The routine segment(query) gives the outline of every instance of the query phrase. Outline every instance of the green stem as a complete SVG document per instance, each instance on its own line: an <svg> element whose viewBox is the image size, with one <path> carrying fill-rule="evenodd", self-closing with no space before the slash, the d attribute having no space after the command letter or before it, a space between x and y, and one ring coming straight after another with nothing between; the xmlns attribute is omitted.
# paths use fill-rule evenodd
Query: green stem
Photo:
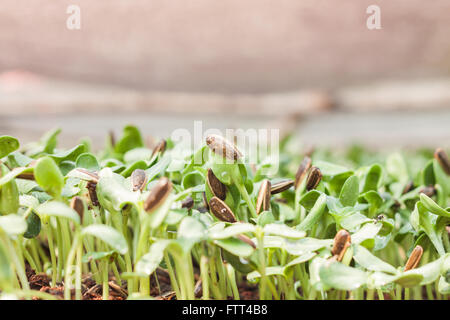
<svg viewBox="0 0 450 320"><path fill-rule="evenodd" d="M380 300L384 300L384 295L381 289L378 288L377 291L379 301Z"/></svg>
<svg viewBox="0 0 450 320"><path fill-rule="evenodd" d="M62 234L61 225L60 221L56 218L56 239L58 252L57 267L57 281L60 281L62 278L63 263L65 254L64 252L64 248Z"/></svg>
<svg viewBox="0 0 450 320"><path fill-rule="evenodd" d="M34 242L35 249L36 248L40 258L42 260L42 264L43 266L47 263L51 263L48 257L44 251L42 247L38 241L36 237L33 242Z"/></svg>
<svg viewBox="0 0 450 320"><path fill-rule="evenodd" d="M33 258L27 250L25 250L24 249L23 254L25 258L28 262L29 263L31 268L37 272L39 272L38 268Z"/></svg>
<svg viewBox="0 0 450 320"><path fill-rule="evenodd" d="M75 236L75 238L67 258L65 269L64 290L64 296L65 300L71 300L72 275L73 262L77 253L78 248L81 244L81 235L77 233Z"/></svg>
<svg viewBox="0 0 450 320"><path fill-rule="evenodd" d="M434 300L434 297L431 285L429 283L427 286L426 284L426 288L427 298L429 300Z"/></svg>
<svg viewBox="0 0 450 320"><path fill-rule="evenodd" d="M122 281L120 275L120 274L117 268L116 262L114 262L111 264L114 275L116 279L117 284L120 286L122 285Z"/></svg>
<svg viewBox="0 0 450 320"><path fill-rule="evenodd" d="M210 259L209 258L210 267L211 273L210 271L211 276L212 286L211 286L214 296L215 299L223 300L225 298L224 297L221 290L219 290L219 286L217 278L216 268L215 257L214 257Z"/></svg>
<svg viewBox="0 0 450 320"><path fill-rule="evenodd" d="M57 266L55 252L54 244L53 235L52 229L49 221L45 226L45 230L47 235L49 248L51 261L52 267L52 286L56 286L57 274Z"/></svg>
<svg viewBox="0 0 450 320"><path fill-rule="evenodd" d="M236 183L236 186L247 204L248 207L253 218L257 218L256 210L254 205L244 185Z"/></svg>
<svg viewBox="0 0 450 320"><path fill-rule="evenodd" d="M400 285L396 285L396 300L401 300L402 298L402 287Z"/></svg>
<svg viewBox="0 0 450 320"><path fill-rule="evenodd" d="M368 289L367 294L367 300L373 300L374 298L374 289Z"/></svg>
<svg viewBox="0 0 450 320"><path fill-rule="evenodd" d="M264 238L264 234L262 230L263 229L258 228L256 232L256 234L258 242L258 257L260 266L259 267L260 277L261 275L260 282L260 300L264 300L266 296L266 292L267 280L265 272L266 266L264 247L263 238Z"/></svg>
<svg viewBox="0 0 450 320"><path fill-rule="evenodd" d="M103 263L102 274L102 279L103 277L102 284L103 282L102 291L102 299L104 300L108 300L109 298L109 282L108 284L109 278L109 264L108 259L104 259Z"/></svg>
<svg viewBox="0 0 450 320"><path fill-rule="evenodd" d="M435 283L435 287L436 299L438 300L442 300L442 296L440 292L439 291L439 280L436 280Z"/></svg>
<svg viewBox="0 0 450 320"><path fill-rule="evenodd" d="M164 258L166 265L168 268L169 275L171 282L172 287L174 290L178 300L180 296L181 298L181 293L177 279L175 276L175 274L171 263L169 255L168 256L167 252L164 252Z"/></svg>
<svg viewBox="0 0 450 320"><path fill-rule="evenodd" d="M34 261L35 261L37 269L37 272L42 272L42 266L38 251L35 245L36 243L33 238L30 242L29 240L29 247Z"/></svg>
<svg viewBox="0 0 450 320"><path fill-rule="evenodd" d="M80 244L77 246L76 257L76 262L75 283L75 299L77 300L81 300L82 296L81 290L82 276L82 259L83 247L81 242L80 240Z"/></svg>
<svg viewBox="0 0 450 320"><path fill-rule="evenodd" d="M239 292L237 287L235 273L234 268L229 264L227 264L226 269L227 267L229 283L231 284L231 285L233 296L235 300L240 300Z"/></svg>
<svg viewBox="0 0 450 320"><path fill-rule="evenodd" d="M23 261L20 260L17 255L15 249L8 236L0 229L0 238L8 251L10 257L12 261L13 265L16 270L23 290L30 290L29 285L25 270L23 266Z"/></svg>
<svg viewBox="0 0 450 320"><path fill-rule="evenodd" d="M202 283L202 298L205 300L209 300L209 279L208 270L209 272L208 263L208 259L206 256L202 256L200 260L200 268Z"/></svg>

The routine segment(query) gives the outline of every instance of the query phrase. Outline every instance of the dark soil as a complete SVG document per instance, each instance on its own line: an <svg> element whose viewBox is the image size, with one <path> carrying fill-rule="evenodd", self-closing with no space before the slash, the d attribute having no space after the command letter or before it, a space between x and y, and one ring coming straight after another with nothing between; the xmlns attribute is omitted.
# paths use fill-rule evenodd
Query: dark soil
<svg viewBox="0 0 450 320"><path fill-rule="evenodd" d="M59 283L53 287L49 286L51 278L45 273L37 273L27 265L26 270L27 275L31 289L41 291L55 296L60 299L64 299L64 283ZM150 278L150 295L159 300L176 300L176 296L170 284L170 278L166 271L162 269L157 269L156 273L159 281L156 281L156 277L152 274ZM97 283L90 275L86 275L82 280L82 300L102 300L102 285ZM109 300L125 300L128 295L126 282L124 281L120 286L117 282L114 276L110 276L109 281ZM256 286L251 286L247 284L243 284L239 289L239 293L242 300L256 300L260 297ZM72 298L75 299L75 290L72 288ZM198 280L198 275L195 276L196 280ZM34 300L40 299L35 297Z"/></svg>

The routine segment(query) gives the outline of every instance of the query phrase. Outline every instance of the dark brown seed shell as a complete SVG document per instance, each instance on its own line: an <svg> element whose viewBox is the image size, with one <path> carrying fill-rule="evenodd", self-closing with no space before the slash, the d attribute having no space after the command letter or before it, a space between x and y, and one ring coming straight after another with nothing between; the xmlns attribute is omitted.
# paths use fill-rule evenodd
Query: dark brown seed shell
<svg viewBox="0 0 450 320"><path fill-rule="evenodd" d="M161 177L156 184L152 189L149 194L144 203L144 210L149 213L153 212L155 210L164 203L165 199L167 198L170 193L172 189L172 184L167 177Z"/></svg>
<svg viewBox="0 0 450 320"><path fill-rule="evenodd" d="M206 139L206 143L209 148L215 153L227 159L235 161L241 158L242 156L238 149L231 143L222 137L218 135L209 135Z"/></svg>
<svg viewBox="0 0 450 320"><path fill-rule="evenodd" d="M211 213L219 219L219 220L232 223L237 222L235 215L225 202L216 197L212 197L210 200L209 205Z"/></svg>
<svg viewBox="0 0 450 320"><path fill-rule="evenodd" d="M83 218L84 212L84 206L83 201L80 197L76 196L72 198L70 204L71 208L75 210L78 214L81 220Z"/></svg>
<svg viewBox="0 0 450 320"><path fill-rule="evenodd" d="M248 236L241 234L239 235L238 235L235 237L242 241L248 244L254 248L256 248L256 245Z"/></svg>
<svg viewBox="0 0 450 320"><path fill-rule="evenodd" d="M256 206L256 213L259 214L264 211L265 211L269 210L270 206L271 192L271 184L269 180L264 180L262 183L258 194Z"/></svg>
<svg viewBox="0 0 450 320"><path fill-rule="evenodd" d="M93 206L99 206L99 202L97 196L96 189L97 183L92 181L88 181L86 187L87 188L89 193L89 197Z"/></svg>
<svg viewBox="0 0 450 320"><path fill-rule="evenodd" d="M409 181L405 186L402 192L402 194L405 194L411 191L414 187L414 183L413 181Z"/></svg>
<svg viewBox="0 0 450 320"><path fill-rule="evenodd" d="M274 201L278 203L286 204L288 203L287 199L281 198L275 198Z"/></svg>
<svg viewBox="0 0 450 320"><path fill-rule="evenodd" d="M436 194L436 188L435 190L434 186L427 186L422 188L421 188L419 192L419 193L423 193L429 197L431 197Z"/></svg>
<svg viewBox="0 0 450 320"><path fill-rule="evenodd" d="M351 241L351 237L348 231L347 231L343 229L339 231L338 232L334 238L334 242L333 247L331 253L335 256L337 257L337 261L341 261L347 249L350 245Z"/></svg>
<svg viewBox="0 0 450 320"><path fill-rule="evenodd" d="M297 171L295 178L295 182L294 184L296 189L300 186L307 173L311 166L312 162L311 158L307 156L302 160L302 161Z"/></svg>
<svg viewBox="0 0 450 320"><path fill-rule="evenodd" d="M196 298L200 298L202 295L203 294L202 289L202 281L200 278L196 283L194 289L194 293Z"/></svg>
<svg viewBox="0 0 450 320"><path fill-rule="evenodd" d="M209 211L209 205L207 199L206 194L204 191L202 194L204 205L206 209L206 211Z"/></svg>
<svg viewBox="0 0 450 320"><path fill-rule="evenodd" d="M187 197L182 203L182 208L191 209L194 205L194 201L191 197Z"/></svg>
<svg viewBox="0 0 450 320"><path fill-rule="evenodd" d="M442 148L437 148L434 154L435 159L437 160L444 172L448 175L450 175L450 162L449 158L446 153Z"/></svg>
<svg viewBox="0 0 450 320"><path fill-rule="evenodd" d="M207 182L210 189L214 195L215 196L222 200L225 200L226 196L226 187L214 174L211 168L209 168L207 172Z"/></svg>
<svg viewBox="0 0 450 320"><path fill-rule="evenodd" d="M24 172L26 173L19 174L17 177L17 178L29 180L35 180L34 173L32 172Z"/></svg>
<svg viewBox="0 0 450 320"><path fill-rule="evenodd" d="M166 140L162 139L162 140L158 142L158 143L153 150L152 155L152 156L159 152L163 154L166 148L167 144Z"/></svg>
<svg viewBox="0 0 450 320"><path fill-rule="evenodd" d="M307 180L306 185L306 190L309 191L317 187L317 186L320 182L322 177L322 174L319 168L317 167L311 167Z"/></svg>
<svg viewBox="0 0 450 320"><path fill-rule="evenodd" d="M413 250L405 265L404 271L412 270L412 269L416 268L420 261L423 253L423 248L419 245L417 245Z"/></svg>
<svg viewBox="0 0 450 320"><path fill-rule="evenodd" d="M144 170L140 169L137 169L133 171L131 175L131 181L133 189L133 191L137 191L138 190L142 191L145 188L147 180L147 174Z"/></svg>
<svg viewBox="0 0 450 320"><path fill-rule="evenodd" d="M174 291L170 291L156 297L155 299L158 300L175 300L176 298L176 292Z"/></svg>
<svg viewBox="0 0 450 320"><path fill-rule="evenodd" d="M279 182L271 185L271 193L272 195L280 193L287 190L293 186L294 185L294 181L292 180L287 180Z"/></svg>

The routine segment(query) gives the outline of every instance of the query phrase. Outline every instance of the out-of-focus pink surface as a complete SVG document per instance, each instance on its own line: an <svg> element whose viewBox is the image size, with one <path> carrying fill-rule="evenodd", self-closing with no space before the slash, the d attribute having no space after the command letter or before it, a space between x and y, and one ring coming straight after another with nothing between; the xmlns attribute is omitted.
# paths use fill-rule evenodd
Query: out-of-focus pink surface
<svg viewBox="0 0 450 320"><path fill-rule="evenodd" d="M222 1L200 0L186 1L164 0L26 0L0 0L0 71L18 68L42 74L84 82L112 84L155 90L230 92L250 92L282 91L308 87L334 87L380 79L437 77L450 76L450 1L446 0L369 0L230 0ZM381 7L382 30L371 31L366 28L366 7L374 3ZM70 31L66 28L67 6L77 4L81 9L81 30Z"/></svg>

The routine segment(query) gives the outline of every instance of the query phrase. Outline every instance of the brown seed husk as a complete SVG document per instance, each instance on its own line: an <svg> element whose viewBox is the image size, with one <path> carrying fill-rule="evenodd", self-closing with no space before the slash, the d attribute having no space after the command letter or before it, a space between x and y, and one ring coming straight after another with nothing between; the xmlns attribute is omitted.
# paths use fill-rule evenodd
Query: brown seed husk
<svg viewBox="0 0 450 320"><path fill-rule="evenodd" d="M138 190L142 191L145 188L147 180L147 174L144 170L140 169L137 169L133 171L131 175L131 181L133 189L133 191L137 191Z"/></svg>
<svg viewBox="0 0 450 320"><path fill-rule="evenodd" d="M221 156L230 160L235 161L241 158L242 156L238 149L231 143L229 141L222 137L217 135L209 135L206 139L206 143L209 148L215 153Z"/></svg>
<svg viewBox="0 0 450 320"><path fill-rule="evenodd" d="M165 151L167 144L166 140L162 139L162 140L158 142L158 143L153 150L152 155L152 156L159 152L162 153Z"/></svg>
<svg viewBox="0 0 450 320"><path fill-rule="evenodd" d="M70 204L71 208L75 210L78 214L81 220L83 218L84 212L84 206L83 202L81 198L77 196L76 196L72 198Z"/></svg>
<svg viewBox="0 0 450 320"><path fill-rule="evenodd" d="M350 246L351 242L351 237L348 231L341 229L336 235L334 239L334 242L333 247L331 253L335 256L336 256L337 261L342 261L342 260L347 249Z"/></svg>
<svg viewBox="0 0 450 320"><path fill-rule="evenodd" d="M307 180L306 185L306 190L309 191L317 187L317 186L320 182L322 177L322 174L319 168L317 167L311 167Z"/></svg>
<svg viewBox="0 0 450 320"><path fill-rule="evenodd" d="M219 220L232 223L237 222L235 215L225 202L216 197L212 197L209 202L209 205L211 213L219 219Z"/></svg>
<svg viewBox="0 0 450 320"><path fill-rule="evenodd" d="M311 166L312 162L311 158L307 156L302 160L302 161L297 171L295 178L295 182L294 184L296 190L301 184Z"/></svg>
<svg viewBox="0 0 450 320"><path fill-rule="evenodd" d="M89 197L93 206L99 206L99 203L97 195L96 190L97 183L93 181L88 181L86 187L87 188L89 193Z"/></svg>
<svg viewBox="0 0 450 320"><path fill-rule="evenodd" d="M405 186L402 192L402 195L407 193L411 191L414 187L414 183L413 181L409 181Z"/></svg>
<svg viewBox="0 0 450 320"><path fill-rule="evenodd" d="M422 188L421 188L419 192L419 193L423 193L429 197L431 197L436 194L436 188L435 190L434 186L427 186Z"/></svg>
<svg viewBox="0 0 450 320"><path fill-rule="evenodd" d="M194 293L196 298L200 298L201 297L203 293L202 286L202 281L200 278L196 283L194 289Z"/></svg>
<svg viewBox="0 0 450 320"><path fill-rule="evenodd" d="M184 208L191 209L194 205L194 201L191 197L187 197L182 203L182 208Z"/></svg>
<svg viewBox="0 0 450 320"><path fill-rule="evenodd" d="M265 211L269 210L270 206L271 192L271 184L269 180L264 180L262 183L258 194L256 206L256 213L259 214L264 211Z"/></svg>
<svg viewBox="0 0 450 320"><path fill-rule="evenodd" d="M293 186L294 185L294 181L292 180L284 180L286 181L277 182L276 184L272 184L271 187L271 194L273 195L287 190Z"/></svg>
<svg viewBox="0 0 450 320"><path fill-rule="evenodd" d="M254 248L256 248L256 244L247 236L242 234L235 236L240 240L248 244Z"/></svg>
<svg viewBox="0 0 450 320"><path fill-rule="evenodd" d="M29 180L35 180L34 173L32 172L24 172L26 173L19 174L16 178L24 179Z"/></svg>
<svg viewBox="0 0 450 320"><path fill-rule="evenodd" d="M202 194L204 205L206 209L206 211L209 211L209 205L207 199L206 194L204 191Z"/></svg>
<svg viewBox="0 0 450 320"><path fill-rule="evenodd" d="M416 268L419 263L421 258L423 254L423 248L419 245L417 245L413 250L405 265L404 271L412 270L412 269Z"/></svg>
<svg viewBox="0 0 450 320"><path fill-rule="evenodd" d="M226 196L226 187L214 174L211 168L209 168L207 172L207 182L210 189L214 195L215 196L222 200L225 200Z"/></svg>
<svg viewBox="0 0 450 320"><path fill-rule="evenodd" d="M152 189L149 194L144 203L144 209L147 213L151 213L162 205L170 193L172 189L172 184L167 177L161 177L156 184Z"/></svg>
<svg viewBox="0 0 450 320"><path fill-rule="evenodd" d="M448 175L450 175L450 161L445 151L441 148L437 148L434 154L435 159L437 160L444 172Z"/></svg>

